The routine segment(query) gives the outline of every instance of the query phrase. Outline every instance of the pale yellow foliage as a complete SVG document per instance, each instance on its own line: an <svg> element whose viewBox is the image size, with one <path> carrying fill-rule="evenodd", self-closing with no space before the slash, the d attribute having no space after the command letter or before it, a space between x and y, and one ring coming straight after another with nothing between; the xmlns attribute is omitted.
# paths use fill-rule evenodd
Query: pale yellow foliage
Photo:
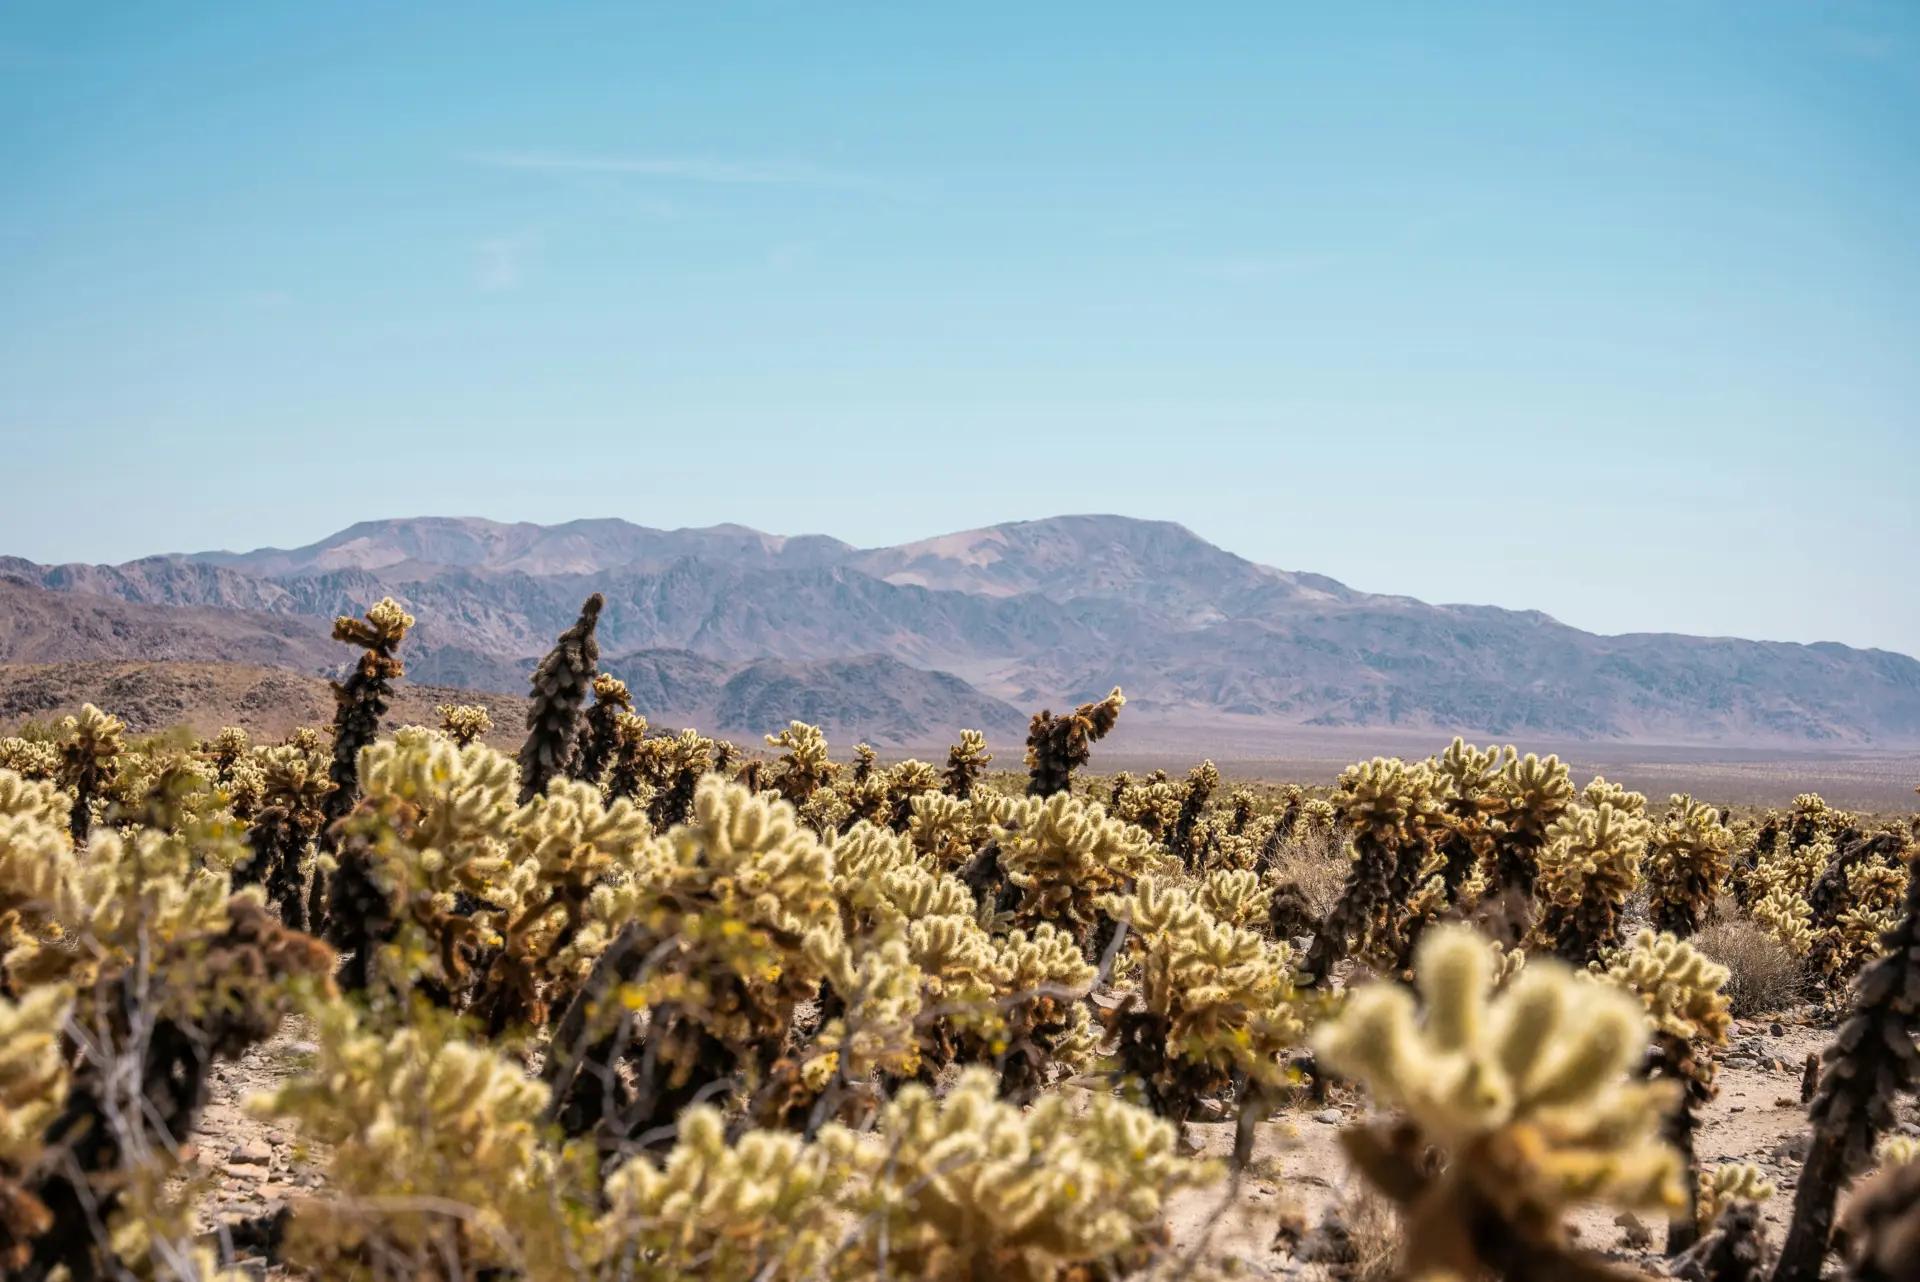
<svg viewBox="0 0 1920 1282"><path fill-rule="evenodd" d="M1737 1202L1764 1202L1777 1190L1761 1168L1751 1163L1728 1163L1699 1173L1696 1200L1696 1220L1703 1229L1712 1224L1727 1207Z"/></svg>
<svg viewBox="0 0 1920 1282"><path fill-rule="evenodd" d="M1465 927L1441 926L1426 933L1416 954L1415 975L1422 1002L1397 984L1375 982L1353 992L1345 1009L1319 1029L1314 1045L1334 1070L1364 1083L1380 1103L1402 1109L1425 1141L1447 1154L1446 1180L1470 1181L1477 1194L1510 1218L1554 1222L1568 1204L1597 1199L1630 1209L1673 1208L1681 1203L1680 1162L1659 1137L1660 1120L1672 1100L1672 1084L1643 1081L1636 1072L1648 1042L1641 1004L1613 987L1580 981L1569 968L1553 960L1534 961L1497 996L1492 992L1496 957L1489 943Z"/></svg>
<svg viewBox="0 0 1920 1282"><path fill-rule="evenodd" d="M983 1069L968 1069L943 1101L916 1085L905 1086L883 1114L878 1140L851 1147L862 1183L850 1201L863 1229L834 1275L847 1278L873 1276L882 1241L893 1276L954 1281L991 1277L1013 1282L1050 1282L1074 1265L1100 1265L1118 1273L1157 1237L1171 1193L1212 1177L1208 1165L1179 1157L1175 1129L1144 1111L1099 1094L1082 1104L1062 1094L1048 1094L1026 1112L996 1098L996 1079Z"/></svg>
<svg viewBox="0 0 1920 1282"><path fill-rule="evenodd" d="M292 1262L329 1279L365 1278L368 1257L390 1260L381 1276L458 1277L486 1267L525 1267L534 1277L563 1277L569 1225L561 1208L583 1185L577 1162L542 1142L540 1120L548 1095L518 1064L461 1039L450 1022L423 1017L389 1034L366 1028L349 1004L332 1000L310 1011L316 1048L313 1065L254 1107L264 1114L291 1119L306 1138L328 1147L325 1197L301 1204L287 1249Z"/></svg>
<svg viewBox="0 0 1920 1282"><path fill-rule="evenodd" d="M1051 922L1076 930L1087 930L1095 923L1094 906L1097 896L1119 889L1153 865L1153 842L1142 830L1107 815L1103 806L1063 792L1041 799L1027 798L1001 832L1001 865L1010 881L1023 892L1017 915L1025 922Z"/></svg>
<svg viewBox="0 0 1920 1282"><path fill-rule="evenodd" d="M1643 930L1628 947L1612 957L1604 975L1641 1001L1653 1030L1686 1041L1700 1041L1709 1046L1724 1045L1731 1018L1728 1000L1723 991L1730 971L1673 935Z"/></svg>
<svg viewBox="0 0 1920 1282"><path fill-rule="evenodd" d="M70 1009L70 995L64 988L50 985L33 988L16 1002L0 996L0 1186L11 1172L15 1177L29 1169L42 1151L46 1129L58 1114L67 1094L68 1074L60 1034Z"/></svg>

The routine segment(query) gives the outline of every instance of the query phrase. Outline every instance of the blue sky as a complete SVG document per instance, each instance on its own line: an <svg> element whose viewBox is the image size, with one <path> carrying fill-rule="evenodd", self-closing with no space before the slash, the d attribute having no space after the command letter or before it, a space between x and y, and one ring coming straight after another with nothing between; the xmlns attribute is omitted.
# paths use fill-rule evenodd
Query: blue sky
<svg viewBox="0 0 1920 1282"><path fill-rule="evenodd" d="M309 541L360 518L442 512L547 521L608 514L663 526L729 521L879 544L1014 518L1093 510L1175 519L1243 555L1381 591L1543 609L1582 627L1841 640L1920 654L1920 6L1904 3L1025 5L84 5L13 0L0 11L0 434L15 470L0 502L0 551L50 561Z"/></svg>

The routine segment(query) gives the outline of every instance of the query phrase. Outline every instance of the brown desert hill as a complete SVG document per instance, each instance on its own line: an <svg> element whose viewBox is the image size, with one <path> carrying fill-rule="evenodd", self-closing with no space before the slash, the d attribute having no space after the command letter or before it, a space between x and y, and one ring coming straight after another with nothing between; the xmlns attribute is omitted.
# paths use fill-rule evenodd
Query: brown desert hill
<svg viewBox="0 0 1920 1282"><path fill-rule="evenodd" d="M961 726L982 730L1004 745L1024 734L1024 718L1006 705L986 699L952 677L919 672L880 658L814 665L753 664L708 670L704 660L695 675L661 676L685 665L683 656L642 653L608 661L606 671L631 674L635 707L661 732L688 727L739 738L750 747L794 718L813 721L841 744L864 740L886 749L935 749L951 741ZM331 687L324 677L247 664L119 659L52 663L0 663L0 733L73 713L89 702L118 715L137 734L184 726L203 736L227 725L240 725L257 736L279 738L298 726L324 725L335 715ZM398 682L386 725L437 724L440 704L481 704L495 723L489 741L511 748L521 741L527 696L402 681Z"/></svg>
<svg viewBox="0 0 1920 1282"><path fill-rule="evenodd" d="M310 673L328 671L341 660L341 649L330 637L330 621L290 614L272 614L204 606L174 606L147 604L80 591L54 591L0 573L0 662L51 662L112 659L217 661L261 665Z"/></svg>
<svg viewBox="0 0 1920 1282"><path fill-rule="evenodd" d="M84 703L92 703L120 717L135 734L186 726L203 737L227 725L240 725L258 738L278 739L297 727L326 725L334 716L334 700L327 679L280 669L241 664L170 661L150 662L120 660L42 664L0 663L0 729L12 729L27 721L43 721L73 713ZM399 682L387 725L436 724L441 703L475 703L487 706L496 726L490 738L503 745L518 742L525 698Z"/></svg>
<svg viewBox="0 0 1920 1282"><path fill-rule="evenodd" d="M245 605L251 612L326 620L392 594L420 618L407 661L418 681L513 690L590 592L603 592L602 653L675 650L729 668L760 661L802 666L801 681L839 679L820 666L877 654L909 668L951 673L980 696L1026 708L1083 701L1122 683L1131 699L1129 726L1143 744L1164 729L1257 719L1279 738L1301 730L1378 729L1530 740L1792 748L1896 750L1920 746L1920 661L1882 650L1659 634L1600 636L1534 611L1442 604L1356 590L1323 576L1255 564L1168 522L1089 514L1010 523L884 548L860 549L824 536L780 537L733 525L662 531L606 518L545 526L442 517L362 522L305 548L152 557L118 566L42 566L0 559L0 573L73 595L155 605ZM790 682L773 682L789 701L811 696ZM33 658L87 657L42 649Z"/></svg>

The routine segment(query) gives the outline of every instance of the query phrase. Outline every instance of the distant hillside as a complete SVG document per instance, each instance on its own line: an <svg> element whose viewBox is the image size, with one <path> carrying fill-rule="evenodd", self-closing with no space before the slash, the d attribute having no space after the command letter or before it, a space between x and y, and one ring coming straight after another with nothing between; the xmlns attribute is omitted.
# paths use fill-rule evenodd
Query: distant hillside
<svg viewBox="0 0 1920 1282"><path fill-rule="evenodd" d="M270 614L202 606L160 606L76 590L56 591L26 583L0 569L0 662L40 662L136 658L152 660L191 659L264 665L304 672L321 672L341 662L341 647L330 639L329 622L292 614Z"/></svg>
<svg viewBox="0 0 1920 1282"><path fill-rule="evenodd" d="M185 662L98 661L45 664L0 663L0 733L29 722L69 715L87 701L112 712L138 734L186 725L203 736L227 725L241 725L257 736L279 738L298 726L326 725L334 715L334 701L327 680L279 669L238 664ZM496 725L491 739L501 746L518 746L522 733L525 697L481 693L401 682L388 721L390 725L437 723L437 705L451 701L487 705Z"/></svg>
<svg viewBox="0 0 1920 1282"><path fill-rule="evenodd" d="M760 736L797 717L821 725L841 745L863 740L885 748L936 746L950 741L960 726L984 730L1001 743L1024 732L1025 718L1008 706L986 698L949 675L917 671L878 656L797 666L763 662L731 667L672 652L640 652L606 661L603 668L629 679L636 709L664 731L691 726L758 745ZM296 726L330 722L335 706L327 679L286 670L238 663L117 659L53 663L0 663L0 729L72 713L87 701L110 710L139 732L186 724L203 734L232 723L277 738ZM523 734L526 695L482 692L415 682L410 676L398 684L389 725L437 722L437 706L447 702L483 703L494 717L496 744L517 747Z"/></svg>
<svg viewBox="0 0 1920 1282"><path fill-rule="evenodd" d="M1324 576L1264 567L1204 541L1179 525L1114 516L1073 516L987 527L889 548L859 549L822 535L787 539L734 525L664 531L615 520L509 525L467 517L366 521L304 548L159 556L116 566L42 566L0 559L0 574L79 599L235 611L246 620L221 647L257 647L245 660L311 669L301 629L393 594L421 619L407 658L415 680L514 690L589 592L603 591L602 653L677 652L635 675L721 716L780 720L812 706L904 730L952 711L963 720L1096 697L1117 682L1128 689L1130 741L1146 747L1159 727L1270 724L1275 732L1392 727L1439 736L1456 731L1502 738L1747 746L1900 747L1920 745L1920 661L1885 651L1656 634L1599 637L1539 613L1358 592ZM0 648L0 657L96 658L86 639L104 625L70 626L43 620L31 655ZM905 670L953 674L906 688Z"/></svg>

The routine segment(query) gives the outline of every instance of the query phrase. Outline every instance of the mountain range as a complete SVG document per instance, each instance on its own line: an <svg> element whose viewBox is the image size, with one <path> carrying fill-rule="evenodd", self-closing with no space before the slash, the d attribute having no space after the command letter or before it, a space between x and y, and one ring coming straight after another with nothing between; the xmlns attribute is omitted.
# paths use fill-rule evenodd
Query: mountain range
<svg viewBox="0 0 1920 1282"><path fill-rule="evenodd" d="M471 689L523 691L531 667L592 591L606 595L599 633L604 667L627 679L642 712L698 714L715 731L760 731L798 716L883 743L936 743L961 725L1017 732L1027 710L1096 698L1116 683L1126 688L1134 741L1229 726L1242 742L1322 730L1386 728L1522 740L1899 748L1920 745L1920 661L1881 650L1661 634L1593 635L1536 612L1363 593L1323 576L1249 562L1172 523L1090 514L1004 524L891 547L861 548L824 536L780 537L736 525L662 531L611 518L546 525L435 517L362 522L304 548L152 556L118 565L45 565L0 556L0 662L194 658L324 672L345 657L326 637L327 621L391 594L420 620L405 649L410 679Z"/></svg>

